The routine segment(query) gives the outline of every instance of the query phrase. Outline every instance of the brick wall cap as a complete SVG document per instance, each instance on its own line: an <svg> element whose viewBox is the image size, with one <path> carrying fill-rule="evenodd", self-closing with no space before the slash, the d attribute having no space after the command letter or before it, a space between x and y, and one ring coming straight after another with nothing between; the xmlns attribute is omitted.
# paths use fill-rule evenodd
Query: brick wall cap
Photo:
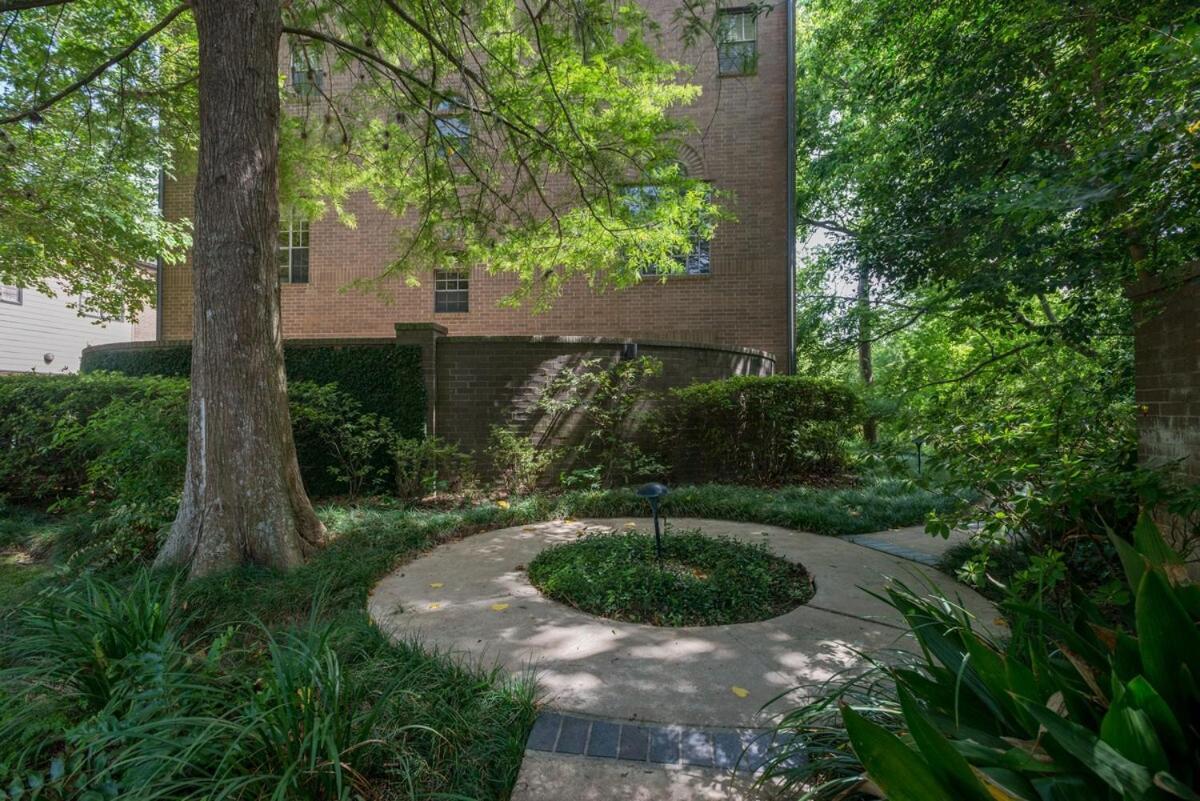
<svg viewBox="0 0 1200 801"><path fill-rule="evenodd" d="M395 338L363 337L314 338L299 337L284 339L284 346L316 347L369 346L391 347L397 344ZM162 340L108 343L85 347L82 353L103 352L117 352L162 349L166 349L191 345L191 339L178 339L176 340Z"/></svg>
<svg viewBox="0 0 1200 801"><path fill-rule="evenodd" d="M449 332L447 328L435 322L402 322L394 324L394 328L398 333L402 331L406 332L413 331L431 331L440 335L445 335Z"/></svg>
<svg viewBox="0 0 1200 801"><path fill-rule="evenodd" d="M773 363L777 360L773 353L762 350L739 346L699 342L634 338L619 338L576 336L533 335L466 335L446 337L447 344L461 342L484 342L541 344L596 345L621 346L631 344L636 344L641 347L674 348L746 355L768 360Z"/></svg>

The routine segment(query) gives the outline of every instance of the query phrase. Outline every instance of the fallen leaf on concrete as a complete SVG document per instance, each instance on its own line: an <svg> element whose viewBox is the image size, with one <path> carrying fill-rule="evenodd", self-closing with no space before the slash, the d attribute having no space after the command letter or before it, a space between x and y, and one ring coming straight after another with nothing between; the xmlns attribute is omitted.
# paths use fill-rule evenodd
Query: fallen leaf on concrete
<svg viewBox="0 0 1200 801"><path fill-rule="evenodd" d="M428 607L429 609L434 610L440 608L440 603L431 603Z"/></svg>
<svg viewBox="0 0 1200 801"><path fill-rule="evenodd" d="M730 689L733 694L738 697L743 699L748 697L750 693L747 689L737 686L732 686Z"/></svg>
<svg viewBox="0 0 1200 801"><path fill-rule="evenodd" d="M434 589L439 589L444 586L444 582L432 582L429 586Z"/></svg>
<svg viewBox="0 0 1200 801"><path fill-rule="evenodd" d="M491 609L498 612L503 611L509 608L509 604L505 603L496 603L491 605Z"/></svg>

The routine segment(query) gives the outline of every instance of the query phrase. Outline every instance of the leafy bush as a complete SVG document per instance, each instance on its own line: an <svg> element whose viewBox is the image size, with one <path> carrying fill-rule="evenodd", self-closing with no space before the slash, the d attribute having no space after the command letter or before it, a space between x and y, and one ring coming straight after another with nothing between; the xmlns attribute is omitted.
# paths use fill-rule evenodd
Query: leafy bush
<svg viewBox="0 0 1200 801"><path fill-rule="evenodd" d="M559 456L559 452L552 448L540 448L528 438L509 427L496 425L491 428L485 455L492 465L495 479L500 486L510 493L523 494L532 492L543 478L548 468Z"/></svg>
<svg viewBox="0 0 1200 801"><path fill-rule="evenodd" d="M436 437L419 439L395 438L391 444L391 452L395 463L396 493L400 499L408 501L420 500L431 493L441 491L451 491L460 487L469 475L470 457L454 445Z"/></svg>
<svg viewBox="0 0 1200 801"><path fill-rule="evenodd" d="M321 342L292 341L284 344L285 363L289 382L308 382L316 384L334 384L360 404L364 412L387 418L403 436L418 437L424 431L426 402L419 347L387 343L329 344ZM149 344L116 347L104 346L86 350L81 361L81 372L110 371L132 376L163 376L187 378L190 374L191 346L187 342L167 345Z"/></svg>
<svg viewBox="0 0 1200 801"><path fill-rule="evenodd" d="M645 452L633 436L639 412L644 414L654 397L647 384L662 372L662 362L649 356L635 359L606 366L602 359L587 359L555 376L539 398L538 407L549 416L548 430L555 434L567 418L577 416L573 427L577 433L567 432L573 443L569 446L572 464L579 466L575 472L576 478L586 480L589 485L620 486L649 477L661 476L665 467ZM590 480L578 471L592 471L596 476ZM569 486L574 482L569 478L562 483Z"/></svg>
<svg viewBox="0 0 1200 801"><path fill-rule="evenodd" d="M659 445L676 478L691 481L723 481L746 484L776 484L800 478L835 475L844 469L846 462L844 446L860 416L860 402L848 386L831 381L784 375L767 377L736 377L672 390L648 433Z"/></svg>
<svg viewBox="0 0 1200 801"><path fill-rule="evenodd" d="M718 625L756 621L776 616L806 602L814 592L812 581L803 567L770 553L765 546L706 536L698 530L668 531L662 536L663 562L657 563L654 536L634 532L590 535L575 542L554 546L539 553L528 567L530 581L547 596L589 613L620 620L666 626Z"/></svg>
<svg viewBox="0 0 1200 801"><path fill-rule="evenodd" d="M365 491L377 491L385 485L392 469L387 454L388 447L396 435L388 419L372 413L364 413L358 401L341 391L336 384L318 385L299 383L289 387L293 428L302 471L308 491L314 495L329 494L341 490L353 501Z"/></svg>
<svg viewBox="0 0 1200 801"><path fill-rule="evenodd" d="M1000 798L1036 801L1083 798L1135 800L1191 797L1200 775L1200 735L1193 722L1200 718L1200 589L1190 581L1182 556L1169 547L1148 517L1141 518L1130 543L1113 536L1132 604L1122 625L1113 626L1085 596L1077 595L1072 613L1067 617L1019 600L1003 604L1013 635L1003 642L976 628L967 614L943 596L925 597L897 581L889 586L884 599L901 614L922 651L899 664L878 664L868 678L858 677L818 703L795 713L783 725L802 735L813 722L827 725L835 703L841 702L839 717L865 774L887 799L927 801ZM830 748L801 770L802 780L823 779L816 796L842 798L847 788L861 787L861 775L847 759L848 752ZM787 775L788 770L778 763L768 775Z"/></svg>
<svg viewBox="0 0 1200 801"><path fill-rule="evenodd" d="M92 535L77 557L93 567L121 562L156 551L162 530L175 514L186 461L188 386L185 380L155 377L135 378L94 372L83 376L15 376L0 378L0 485L11 501L77 512L97 512ZM299 382L288 387L299 464L306 485L314 495L343 491L354 495L386 484L393 468L386 446L393 439L391 423L373 414L363 414L358 403L336 388Z"/></svg>

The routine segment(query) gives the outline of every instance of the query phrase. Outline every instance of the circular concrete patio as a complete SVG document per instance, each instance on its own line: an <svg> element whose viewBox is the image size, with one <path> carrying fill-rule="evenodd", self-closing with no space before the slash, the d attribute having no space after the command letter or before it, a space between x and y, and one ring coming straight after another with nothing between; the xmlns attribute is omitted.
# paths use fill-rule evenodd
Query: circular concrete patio
<svg viewBox="0 0 1200 801"><path fill-rule="evenodd" d="M533 668L547 701L557 709L620 720L639 720L698 726L753 727L767 722L759 710L768 701L799 686L812 686L859 662L858 652L907 646L897 614L860 588L881 589L887 577L906 579L913 586L921 575L964 604L987 628L996 613L984 599L945 576L898 558L839 539L755 524L675 518L671 525L768 545L774 553L805 565L816 581L816 594L808 604L766 621L725 626L669 628L619 622L591 616L545 598L528 582L524 568L541 549L577 538L594 526L651 531L649 520L558 521L486 532L441 546L399 569L375 586L368 603L370 615L385 632L397 639L418 638L425 646L484 664L498 663L514 673Z"/></svg>

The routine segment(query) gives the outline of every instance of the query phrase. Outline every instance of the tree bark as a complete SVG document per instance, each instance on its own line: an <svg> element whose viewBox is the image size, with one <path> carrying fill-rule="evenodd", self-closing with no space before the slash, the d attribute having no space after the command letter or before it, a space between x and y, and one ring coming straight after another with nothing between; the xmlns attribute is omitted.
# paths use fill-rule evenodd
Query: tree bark
<svg viewBox="0 0 1200 801"><path fill-rule="evenodd" d="M865 264L860 264L858 271L857 294L858 318L858 356L860 377L865 387L869 388L873 383L873 369L870 283L870 268ZM877 422L872 416L867 416L862 423L864 440L870 444L876 444L878 437Z"/></svg>
<svg viewBox="0 0 1200 801"><path fill-rule="evenodd" d="M276 255L278 219L278 129L279 125L278 50L282 24L279 0L194 0L193 9L199 40L200 139L195 197L193 272L194 301L188 460L180 509L156 564L188 566L191 578L249 563L284 569L298 565L321 543L325 532L307 497L300 477L287 401Z"/></svg>

